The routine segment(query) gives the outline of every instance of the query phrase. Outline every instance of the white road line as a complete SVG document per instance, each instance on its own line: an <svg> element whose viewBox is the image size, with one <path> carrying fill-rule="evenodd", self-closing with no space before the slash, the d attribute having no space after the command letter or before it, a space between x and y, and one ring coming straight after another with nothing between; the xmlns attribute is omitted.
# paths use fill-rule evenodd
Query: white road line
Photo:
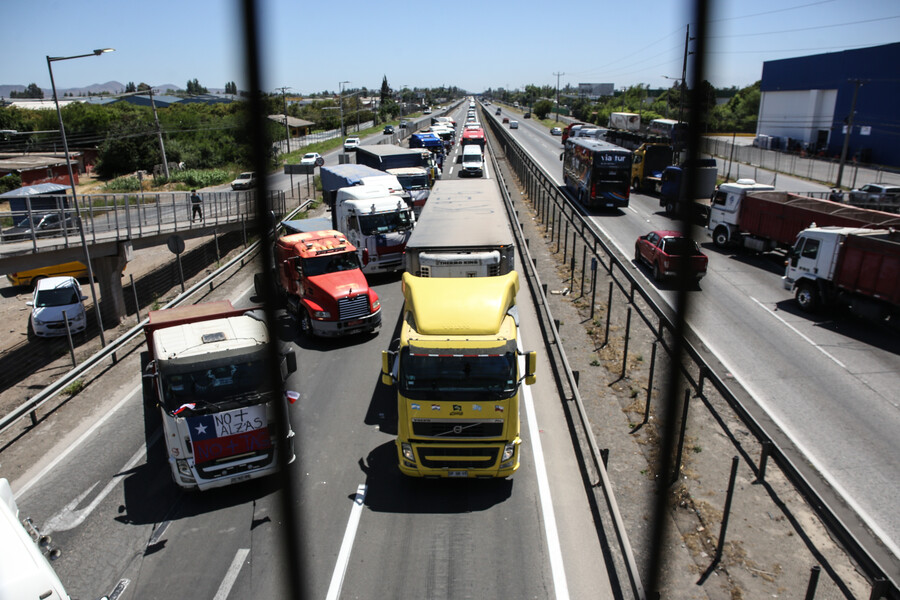
<svg viewBox="0 0 900 600"><path fill-rule="evenodd" d="M360 484L355 495L354 502L345 532L327 595L325 600L335 600L339 598L350 555L361 516L367 489L366 484Z"/></svg>
<svg viewBox="0 0 900 600"><path fill-rule="evenodd" d="M529 386L522 386L522 394L525 407L536 474L549 556L555 596L556 600L568 600L569 596L555 516L540 436L532 395ZM519 355L519 367L524 373L525 365L525 356ZM525 343L520 335L518 343L520 353Z"/></svg>
<svg viewBox="0 0 900 600"><path fill-rule="evenodd" d="M228 570L225 575L213 600L226 600L250 551L242 548L238 550Z"/></svg>
<svg viewBox="0 0 900 600"><path fill-rule="evenodd" d="M37 483L43 477L75 450L100 427L135 394L141 391L142 385L140 381L136 386L119 401L112 409L107 412L76 440L66 448L53 460L28 482L18 488L18 492L15 493L16 500Z"/></svg>
<svg viewBox="0 0 900 600"><path fill-rule="evenodd" d="M749 298L761 307L767 312L777 319L803 339L845 370L847 368L842 362L823 349L812 340L794 327L754 297Z"/></svg>

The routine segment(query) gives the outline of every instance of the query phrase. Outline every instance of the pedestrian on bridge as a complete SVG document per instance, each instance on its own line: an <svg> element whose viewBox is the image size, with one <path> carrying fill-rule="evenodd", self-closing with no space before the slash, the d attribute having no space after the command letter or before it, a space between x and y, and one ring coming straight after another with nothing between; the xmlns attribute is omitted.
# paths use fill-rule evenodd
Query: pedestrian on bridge
<svg viewBox="0 0 900 600"><path fill-rule="evenodd" d="M191 190L190 200L192 208L192 217L191 221L194 222L195 218L199 217L202 223L203 218L202 211L202 200L196 190Z"/></svg>

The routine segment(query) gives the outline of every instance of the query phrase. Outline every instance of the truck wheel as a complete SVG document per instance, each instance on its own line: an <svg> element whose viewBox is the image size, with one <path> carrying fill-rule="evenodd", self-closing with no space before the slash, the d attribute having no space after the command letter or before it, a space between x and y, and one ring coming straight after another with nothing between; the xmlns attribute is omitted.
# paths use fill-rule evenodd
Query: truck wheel
<svg viewBox="0 0 900 600"><path fill-rule="evenodd" d="M300 323L300 328L302 333L307 336L312 336L312 324L311 319L308 313L305 309L301 308L298 310Z"/></svg>
<svg viewBox="0 0 900 600"><path fill-rule="evenodd" d="M653 268L653 276L654 280L658 282L662 280L662 273L659 267L659 263L654 263Z"/></svg>
<svg viewBox="0 0 900 600"><path fill-rule="evenodd" d="M807 312L814 312L818 307L819 303L817 291L811 284L800 284L795 293L795 298L801 309Z"/></svg>
<svg viewBox="0 0 900 600"><path fill-rule="evenodd" d="M713 240L715 245L720 248L724 248L728 242L728 230L724 227L720 226L715 229L713 236Z"/></svg>
<svg viewBox="0 0 900 600"><path fill-rule="evenodd" d="M641 188L640 181L638 178L634 178L632 183L632 187L635 192L640 192Z"/></svg>
<svg viewBox="0 0 900 600"><path fill-rule="evenodd" d="M666 203L665 208L666 215L672 217L675 215L676 208L674 203L670 201Z"/></svg>

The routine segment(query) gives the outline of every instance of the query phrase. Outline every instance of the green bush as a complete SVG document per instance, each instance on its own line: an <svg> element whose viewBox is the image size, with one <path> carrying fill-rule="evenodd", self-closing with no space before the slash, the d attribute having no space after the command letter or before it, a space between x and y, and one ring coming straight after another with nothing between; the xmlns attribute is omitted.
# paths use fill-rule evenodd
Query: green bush
<svg viewBox="0 0 900 600"><path fill-rule="evenodd" d="M167 180L164 176L154 177L154 186L160 186L166 183L180 183L194 189L217 185L231 181L233 177L231 172L223 169L216 169L202 170L191 169L182 171L170 171L170 175Z"/></svg>
<svg viewBox="0 0 900 600"><path fill-rule="evenodd" d="M5 192L20 188L22 186L21 177L17 174L11 173L0 178L0 193L5 193Z"/></svg>
<svg viewBox="0 0 900 600"><path fill-rule="evenodd" d="M125 192L140 191L140 180L134 176L125 176L113 179L105 183L103 187L104 191L117 193L120 192Z"/></svg>

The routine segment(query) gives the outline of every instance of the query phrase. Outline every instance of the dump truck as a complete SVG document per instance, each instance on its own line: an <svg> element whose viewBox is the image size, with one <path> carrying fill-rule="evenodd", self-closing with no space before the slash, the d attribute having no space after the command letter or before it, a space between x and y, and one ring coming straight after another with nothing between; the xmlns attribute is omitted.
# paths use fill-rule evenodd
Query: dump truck
<svg viewBox="0 0 900 600"><path fill-rule="evenodd" d="M435 185L412 234L406 244L406 271L420 277L477 277L503 275L515 270L515 245L507 214L496 180L440 180Z"/></svg>
<svg viewBox="0 0 900 600"><path fill-rule="evenodd" d="M279 469L281 452L293 458L286 397L282 390L283 379L296 369L296 358L292 351L282 356L282 381L273 381L269 366L272 354L264 312L260 307L234 308L228 300L151 311L144 329L148 350L144 373L150 389L144 388L161 413L165 447L172 477L176 484L187 490L206 490L270 475ZM287 420L287 439L278 439L278 418Z"/></svg>
<svg viewBox="0 0 900 600"><path fill-rule="evenodd" d="M632 166L632 189L637 192L656 191L664 170L673 163L673 150L671 146L666 144L645 143L633 151Z"/></svg>
<svg viewBox="0 0 900 600"><path fill-rule="evenodd" d="M859 208L822 199L811 198L791 193L776 191L770 186L757 183L751 179L742 179L734 183L724 183L719 186L712 199L707 229L717 247L724 247L733 244L759 252L765 252L780 248L788 248L793 245L799 232L813 225L821 227L830 226L876 228L897 227L900 223L900 215Z"/></svg>
<svg viewBox="0 0 900 600"><path fill-rule="evenodd" d="M783 281L784 288L793 292L800 307L807 311L813 311L822 306L845 306L855 315L874 320L895 319L900 318L900 232L890 229L873 229L838 227L811 227L800 232L789 254Z"/></svg>
<svg viewBox="0 0 900 600"><path fill-rule="evenodd" d="M519 466L520 445L519 404L523 381L528 385L535 382L536 352L521 352L515 298L519 287L518 273L514 271L497 277L431 278L404 273L402 283L405 302L398 350L382 352L382 383L398 386L398 436L396 442L400 472L410 476L450 478L499 478L511 476Z"/></svg>
<svg viewBox="0 0 900 600"><path fill-rule="evenodd" d="M287 234L278 238L275 244L273 274L276 298L283 300L289 312L297 316L302 333L313 336L332 337L375 332L381 327L381 307L377 293L369 287L356 249L343 233L329 228L329 221L325 218L283 221ZM265 280L262 274L256 274L254 281L257 297L265 294Z"/></svg>

